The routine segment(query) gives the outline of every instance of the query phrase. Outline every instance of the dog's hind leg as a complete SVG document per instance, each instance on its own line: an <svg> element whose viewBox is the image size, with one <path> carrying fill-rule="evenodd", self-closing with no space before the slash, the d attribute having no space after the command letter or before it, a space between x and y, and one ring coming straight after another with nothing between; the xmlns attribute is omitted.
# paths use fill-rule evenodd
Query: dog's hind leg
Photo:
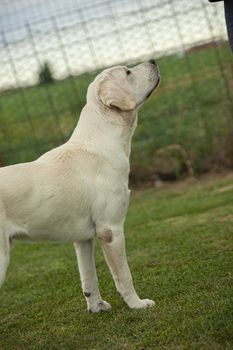
<svg viewBox="0 0 233 350"><path fill-rule="evenodd" d="M10 248L9 238L6 235L5 223L6 221L5 213L1 210L1 206L0 208L0 289L4 281L8 265L9 264Z"/></svg>
<svg viewBox="0 0 233 350"><path fill-rule="evenodd" d="M9 262L9 250L6 246L4 247L1 246L0 249L0 289L4 281L7 269Z"/></svg>

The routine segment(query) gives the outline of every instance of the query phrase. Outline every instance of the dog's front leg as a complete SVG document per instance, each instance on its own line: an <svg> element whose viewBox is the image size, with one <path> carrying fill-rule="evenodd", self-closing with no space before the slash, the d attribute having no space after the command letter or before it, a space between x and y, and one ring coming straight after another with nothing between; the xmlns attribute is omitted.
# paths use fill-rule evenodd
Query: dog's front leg
<svg viewBox="0 0 233 350"><path fill-rule="evenodd" d="M102 299L99 291L98 284L98 279L96 273L94 258L93 239L85 241L75 241L74 245L77 257L80 275L82 285L83 293L86 299L87 305L88 310L92 312L98 312L102 310L107 310L111 308L110 304L103 300Z"/></svg>
<svg viewBox="0 0 233 350"><path fill-rule="evenodd" d="M155 305L154 304L154 301L147 299L140 299L137 294L134 288L132 278L129 267L127 261L125 249L125 244L124 233L122 228L113 228L109 227L98 234L98 236L101 240L101 243L105 258L112 274L116 287L118 291L121 295L130 308L143 308Z"/></svg>

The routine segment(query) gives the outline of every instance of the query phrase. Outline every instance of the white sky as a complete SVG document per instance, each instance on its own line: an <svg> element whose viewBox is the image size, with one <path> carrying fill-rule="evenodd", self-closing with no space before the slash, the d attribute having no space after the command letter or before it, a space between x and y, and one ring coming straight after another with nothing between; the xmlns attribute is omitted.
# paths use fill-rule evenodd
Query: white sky
<svg viewBox="0 0 233 350"><path fill-rule="evenodd" d="M226 32L222 2L212 4L205 0L188 1L184 0L113 0L106 1L63 0L5 0L0 2L0 32L4 34L0 38L0 88L6 87L33 84L36 80L39 64L48 60L52 65L57 78L63 78L71 73L80 74L81 72L119 63L123 61L130 62L150 57L157 54L172 52L191 46L198 42L221 38L226 38Z"/></svg>

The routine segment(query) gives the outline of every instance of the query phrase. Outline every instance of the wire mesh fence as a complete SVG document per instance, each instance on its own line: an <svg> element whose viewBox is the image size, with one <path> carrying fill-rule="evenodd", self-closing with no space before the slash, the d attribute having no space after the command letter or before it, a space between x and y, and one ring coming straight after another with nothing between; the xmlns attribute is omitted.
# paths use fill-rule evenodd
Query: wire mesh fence
<svg viewBox="0 0 233 350"><path fill-rule="evenodd" d="M233 61L227 41L222 3L211 4L206 0L191 2L180 0L118 0L80 3L74 0L58 1L50 0L20 0L0 3L0 164L5 165L32 160L44 152L68 139L77 122L81 110L84 105L87 87L98 71L108 66L119 64L135 64L153 57L157 59L161 71L162 81L159 89L144 106L139 116L139 124L134 138L132 158L132 176L143 177L145 173L153 173L155 168L162 173L181 172L187 163L184 159L184 153L195 171L203 171L215 164L232 165L233 153ZM168 152L160 152L162 148Z"/></svg>

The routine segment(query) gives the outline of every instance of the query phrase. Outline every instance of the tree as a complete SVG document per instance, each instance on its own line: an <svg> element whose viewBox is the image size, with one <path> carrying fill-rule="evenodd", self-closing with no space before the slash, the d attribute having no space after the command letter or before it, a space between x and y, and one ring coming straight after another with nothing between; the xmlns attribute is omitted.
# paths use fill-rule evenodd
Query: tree
<svg viewBox="0 0 233 350"><path fill-rule="evenodd" d="M41 65L39 73L39 83L40 85L45 84L49 84L53 83L55 79L54 79L52 70L49 63L47 62L46 62L42 65Z"/></svg>

